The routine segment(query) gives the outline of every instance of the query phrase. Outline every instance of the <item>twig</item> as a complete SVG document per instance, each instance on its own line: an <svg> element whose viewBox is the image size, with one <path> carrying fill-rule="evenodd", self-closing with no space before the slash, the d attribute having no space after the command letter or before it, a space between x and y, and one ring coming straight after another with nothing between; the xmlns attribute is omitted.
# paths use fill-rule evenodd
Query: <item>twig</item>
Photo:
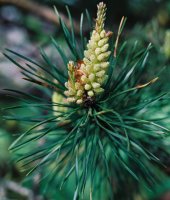
<svg viewBox="0 0 170 200"><path fill-rule="evenodd" d="M5 5L8 4L13 5L22 9L26 10L26 11L34 13L34 14L39 16L59 26L59 20L56 15L53 9L46 7L48 6L41 5L38 3L34 2L30 0L0 0L0 5L5 4ZM69 20L64 14L60 13L60 15L61 17L68 27L69 28L71 28L71 24L70 24ZM79 25L74 19L74 24L75 32L78 33L79 31Z"/></svg>
<svg viewBox="0 0 170 200"><path fill-rule="evenodd" d="M6 190L10 190L22 196L27 197L28 200L38 200L43 199L42 196L41 196L34 194L35 193L31 190L22 186L19 184L13 181L9 180L2 179L1 182L2 185L3 183L3 187L4 191Z"/></svg>
<svg viewBox="0 0 170 200"><path fill-rule="evenodd" d="M3 185L1 183L0 186L0 197L2 200L6 200L6 191Z"/></svg>
<svg viewBox="0 0 170 200"><path fill-rule="evenodd" d="M13 181L7 180L3 180L4 186L5 188L21 195L22 196L24 196L28 198L28 200L34 200L34 196L33 192L29 189L24 187Z"/></svg>

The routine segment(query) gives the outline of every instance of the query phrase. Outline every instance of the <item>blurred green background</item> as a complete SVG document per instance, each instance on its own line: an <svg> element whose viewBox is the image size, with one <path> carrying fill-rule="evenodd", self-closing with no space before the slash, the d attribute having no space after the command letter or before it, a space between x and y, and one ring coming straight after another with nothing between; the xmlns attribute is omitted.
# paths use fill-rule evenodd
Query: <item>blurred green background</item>
<svg viewBox="0 0 170 200"><path fill-rule="evenodd" d="M0 0L0 51L2 52L7 48L11 49L30 57L39 59L39 47L41 46L52 55L52 59L57 60L57 56L54 52L50 44L50 36L54 37L62 44L64 49L63 37L55 15L53 9L54 4L66 19L68 18L65 6L69 6L77 27L79 22L81 13L87 8L92 17L95 18L97 0L31 0ZM166 68L166 72L163 71L160 76L163 87L166 92L170 89L170 35L170 0L106 0L107 8L107 26L113 30L115 38L122 15L127 17L127 22L121 40L126 39L131 42L138 41L142 47L149 43L154 45L148 65L153 67L148 72L148 74L155 74L162 69ZM18 155L9 152L8 148L11 143L17 136L20 133L27 129L30 125L12 121L4 120L3 117L7 113L1 110L0 121L0 200L10 199L14 199L18 200L23 199L46 199L53 200L57 199L61 200L70 199L70 194L73 190L72 185L72 179L62 191L57 190L55 186L51 186L51 190L46 192L45 198L42 194L43 182L39 183L41 176L41 172L35 176L25 178L26 172L17 164L14 161ZM4 89L8 88L37 93L37 90L30 84L23 80L19 69L11 63L0 53L0 107L2 108L20 103L19 99L11 99L8 94ZM162 158L163 162L167 162L167 169L162 169L167 176L164 185L157 186L156 193L149 196L138 194L134 200L151 199L155 199L170 200L170 180L168 176L170 173L170 159ZM85 22L83 27L85 36L89 34L89 28ZM164 111L170 116L170 105Z"/></svg>

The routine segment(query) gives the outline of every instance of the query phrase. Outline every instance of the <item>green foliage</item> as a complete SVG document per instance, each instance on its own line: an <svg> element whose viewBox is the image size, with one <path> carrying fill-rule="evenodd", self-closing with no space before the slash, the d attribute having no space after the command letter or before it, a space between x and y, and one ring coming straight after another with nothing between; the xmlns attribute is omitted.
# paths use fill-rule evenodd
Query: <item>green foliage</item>
<svg viewBox="0 0 170 200"><path fill-rule="evenodd" d="M25 123L33 124L30 128L18 137L11 146L9 150L19 152L19 157L18 161L25 169L25 166L32 167L28 174L40 172L44 175L43 180L47 183L43 191L47 191L52 185L62 187L71 177L74 181L74 189L73 199L78 199L83 197L85 191L88 191L88 198L101 199L109 199L113 197L124 200L126 195L132 200L142 187L148 190L152 190L157 183L159 183L164 175L158 171L163 164L160 160L157 152L161 150L166 157L169 153L164 148L164 139L169 136L169 129L164 126L163 117L160 118L161 112L160 107L164 102L168 101L168 93L161 91L153 93L154 85L158 77L145 77L147 71L149 54L151 49L151 44L142 49L136 41L132 46L125 42L118 48L116 57L113 56L115 42L111 41L111 47L112 53L110 57L110 64L108 72L109 78L104 87L105 91L99 96L97 96L93 104L84 105L70 104L64 102L56 103L51 101L52 93L55 91L64 96L64 92L66 89L64 84L68 78L66 66L69 60L77 61L82 60L84 49L88 40L83 35L83 18L86 16L89 20L89 26L91 26L91 20L87 11L81 16L80 27L80 40L76 40L71 15L67 8L72 28L70 32L61 18L60 22L71 56L69 57L65 54L62 48L53 37L51 41L64 63L63 67L53 63L45 52L41 50L42 59L44 64L40 63L9 49L3 54L21 69L25 79L36 84L42 95L40 96L15 90L8 90L15 95L19 94L23 103L5 109L10 110L20 109L20 113L27 109L31 111L26 116L16 114L5 117L7 119L23 121ZM130 191L126 191L122 194L122 188L126 188L126 184L135 185ZM21 65L14 56L25 61L25 65ZM54 110L54 107L60 107L65 109L58 111ZM42 70L46 76L39 75L39 70Z"/></svg>

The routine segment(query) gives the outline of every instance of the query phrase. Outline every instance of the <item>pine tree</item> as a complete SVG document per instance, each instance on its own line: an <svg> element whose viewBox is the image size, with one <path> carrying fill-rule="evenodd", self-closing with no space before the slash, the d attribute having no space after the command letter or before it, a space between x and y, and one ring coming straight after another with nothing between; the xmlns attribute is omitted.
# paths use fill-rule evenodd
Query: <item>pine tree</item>
<svg viewBox="0 0 170 200"><path fill-rule="evenodd" d="M144 75L147 70L147 66L148 56L152 47L150 44L145 49L141 49L136 42L130 47L127 41L118 46L119 38L124 26L126 19L122 18L116 40L113 36L112 31L105 31L106 5L102 2L98 4L97 16L94 27L91 26L92 22L88 11L81 16L80 27L80 34L81 42L77 42L74 32L73 21L69 9L67 9L72 27L70 32L60 17L56 9L56 13L59 18L65 39L72 55L69 58L58 43L53 37L51 41L63 60L63 65L59 67L57 62L54 64L43 50L41 50L41 55L45 65L33 60L18 53L8 49L4 55L21 69L25 79L37 85L45 95L44 99L36 95L14 90L7 90L21 96L22 105L8 108L6 109L31 109L31 114L28 116L12 116L9 118L34 124L30 128L19 136L10 147L10 151L19 151L21 155L18 161L24 166L32 166L28 174L41 172L46 183L46 192L52 184L62 188L71 177L75 180L74 191L70 198L77 199L85 198L84 193L88 194L87 199L134 199L141 189L153 190L156 185L161 182L162 176L157 173L162 165L157 152L161 150L167 157L169 155L164 148L163 140L169 135L169 130L165 125L162 119L157 117L163 102L169 98L167 93L152 94L154 84L159 81L158 77L153 77L148 80ZM92 30L89 41L83 35L83 19L85 15ZM24 60L27 68L19 64L12 56L16 56ZM46 76L43 76L37 73L38 69L42 70ZM43 140L42 145L37 145L42 138Z"/></svg>

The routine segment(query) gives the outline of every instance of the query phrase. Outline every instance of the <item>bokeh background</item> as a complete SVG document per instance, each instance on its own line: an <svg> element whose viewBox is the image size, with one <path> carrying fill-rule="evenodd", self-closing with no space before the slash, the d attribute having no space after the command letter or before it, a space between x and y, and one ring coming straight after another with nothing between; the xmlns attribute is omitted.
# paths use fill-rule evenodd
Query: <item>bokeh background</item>
<svg viewBox="0 0 170 200"><path fill-rule="evenodd" d="M52 57L57 62L57 56L50 44L50 36L53 36L64 47L63 38L59 24L53 8L54 4L57 7L66 23L69 26L68 18L65 6L69 6L75 22L77 33L78 33L79 22L81 13L87 8L92 17L95 18L97 0L8 0L0 0L0 89L0 108L18 104L18 100L10 98L8 93L3 89L7 88L36 93L37 92L33 85L24 80L19 68L18 68L2 55L6 48L11 49L18 52L35 59L39 59L39 48L43 47ZM122 35L122 39L127 39L131 42L138 41L142 47L150 43L154 44L154 48L150 57L150 61L149 65L156 66L149 73L155 74L166 66L166 72L161 74L163 86L165 90L170 90L170 83L169 85L170 76L170 0L104 0L108 7L107 16L107 26L113 30L115 37L122 16L127 16L127 22ZM27 129L28 125L19 122L3 120L3 116L7 114L1 109L0 120L0 200L11 199L21 200L24 199L44 199L40 182L40 175L29 178L25 178L26 172L14 161L17 155L9 152L8 148L17 135ZM157 193L152 199L170 200L170 180L168 177L170 173L170 168L167 167L165 171L167 178L164 185L158 186ZM59 191L54 187L48 192L45 198L50 200L61 199L70 199L69 195L73 189L71 185L63 191ZM84 34L88 36L89 30L86 21L83 28ZM170 167L170 160L166 158L162 158L163 161ZM140 200L144 199L142 196L138 195L135 200ZM165 112L169 113L169 107ZM30 196L35 193L34 197Z"/></svg>

